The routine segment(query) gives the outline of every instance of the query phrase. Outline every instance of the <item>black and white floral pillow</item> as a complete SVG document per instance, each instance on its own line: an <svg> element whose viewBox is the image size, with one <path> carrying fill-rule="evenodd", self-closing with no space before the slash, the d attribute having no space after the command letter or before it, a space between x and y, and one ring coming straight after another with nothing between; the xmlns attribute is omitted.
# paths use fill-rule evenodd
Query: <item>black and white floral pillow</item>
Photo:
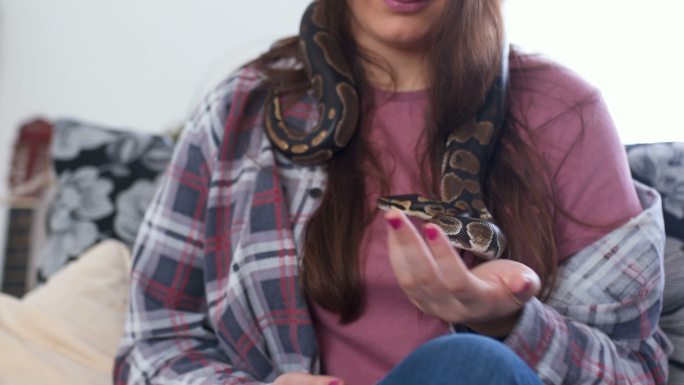
<svg viewBox="0 0 684 385"><path fill-rule="evenodd" d="M628 154L630 166L634 178L653 187L661 193L667 234L684 240L684 143L660 143L636 145L628 147Z"/></svg>
<svg viewBox="0 0 684 385"><path fill-rule="evenodd" d="M663 213L665 222L666 242L664 255L665 275L665 286L660 325L674 345L674 351L670 357L670 369L668 385L684 384L684 143L655 143L634 145L627 148L629 161L633 177L641 182L654 187L662 195Z"/></svg>
<svg viewBox="0 0 684 385"><path fill-rule="evenodd" d="M86 249L103 239L112 238L118 239L132 247L145 210L152 197L155 187L155 182L166 167L172 154L173 144L169 137L99 127L72 120L55 121L51 155L52 164L56 178L56 191L47 213L47 239L38 257L38 276L41 281L46 279L65 264L76 258Z"/></svg>

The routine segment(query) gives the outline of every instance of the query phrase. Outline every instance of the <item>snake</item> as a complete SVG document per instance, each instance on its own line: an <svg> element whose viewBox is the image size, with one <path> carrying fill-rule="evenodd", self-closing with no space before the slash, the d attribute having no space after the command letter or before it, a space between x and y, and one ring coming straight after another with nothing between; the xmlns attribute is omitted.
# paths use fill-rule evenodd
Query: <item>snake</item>
<svg viewBox="0 0 684 385"><path fill-rule="evenodd" d="M436 224L444 231L453 247L467 251L485 260L492 260L501 257L506 247L506 238L484 201L482 189L485 171L504 125L505 101L508 73L508 44L503 44L503 53L499 64L500 72L489 88L481 105L471 119L453 129L447 136L441 163L441 175L439 181L439 198L430 198L415 194L383 196L379 198L377 204L380 209L387 210L396 208L411 216ZM318 120L312 129L305 132L294 129L287 124L277 87L271 87L264 111L264 124L267 135L274 147L291 159L293 163L305 165L323 164L331 159L349 143L358 125L360 105L358 90L351 68L340 46L325 27L322 0L316 0L309 5L302 16L299 33L299 49L303 63L318 109Z"/></svg>

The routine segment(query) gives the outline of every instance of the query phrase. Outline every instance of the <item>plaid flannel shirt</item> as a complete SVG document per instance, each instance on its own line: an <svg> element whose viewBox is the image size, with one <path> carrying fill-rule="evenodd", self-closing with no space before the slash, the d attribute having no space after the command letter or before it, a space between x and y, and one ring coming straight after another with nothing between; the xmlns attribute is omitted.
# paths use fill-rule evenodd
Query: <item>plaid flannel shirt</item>
<svg viewBox="0 0 684 385"><path fill-rule="evenodd" d="M258 89L263 79L250 68L239 71L213 91L188 122L171 164L142 224L134 255L129 313L114 372L116 384L264 384L289 371L319 372L316 341L307 305L298 287L297 273L303 226L316 207L326 179L324 168L295 166L273 149L262 127L262 109L266 93ZM529 364L546 384L665 384L670 345L657 326L663 289L662 252L664 239L659 197L654 191L639 186L639 194L646 211L601 240L570 258L559 269L559 286L545 304L534 298L525 305L520 320L505 343ZM288 112L291 123L308 129L317 111L311 103L301 103Z"/></svg>

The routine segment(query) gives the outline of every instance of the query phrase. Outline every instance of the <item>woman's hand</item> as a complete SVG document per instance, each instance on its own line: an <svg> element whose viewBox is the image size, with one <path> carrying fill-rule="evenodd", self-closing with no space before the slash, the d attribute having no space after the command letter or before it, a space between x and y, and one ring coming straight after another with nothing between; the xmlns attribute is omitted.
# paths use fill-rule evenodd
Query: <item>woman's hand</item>
<svg viewBox="0 0 684 385"><path fill-rule="evenodd" d="M291 373L286 373L276 378L272 385L344 385L344 381L334 377L317 375L301 372L289 372Z"/></svg>
<svg viewBox="0 0 684 385"><path fill-rule="evenodd" d="M463 324L479 333L495 337L502 337L508 335L517 321L521 306L540 291L540 279L532 269L520 263L509 260L497 260L484 263L469 271L460 255L451 245L446 235L437 225L430 223L423 225L424 239L404 213L393 208L384 215L390 227L388 241L390 261L399 284L410 300L424 312L451 323Z"/></svg>

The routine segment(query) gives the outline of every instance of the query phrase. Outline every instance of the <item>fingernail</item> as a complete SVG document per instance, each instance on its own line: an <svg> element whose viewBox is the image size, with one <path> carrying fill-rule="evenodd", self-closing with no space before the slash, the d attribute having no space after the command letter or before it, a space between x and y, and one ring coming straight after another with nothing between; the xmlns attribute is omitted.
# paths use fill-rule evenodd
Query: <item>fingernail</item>
<svg viewBox="0 0 684 385"><path fill-rule="evenodd" d="M388 218L386 219L389 224L394 230L398 230L401 226L401 220L398 218ZM335 384L338 385L340 384Z"/></svg>
<svg viewBox="0 0 684 385"><path fill-rule="evenodd" d="M428 240L433 241L437 239L438 235L438 230L434 226L428 225L423 227L423 230L424 234Z"/></svg>
<svg viewBox="0 0 684 385"><path fill-rule="evenodd" d="M532 284L532 280L530 278L526 277L524 277L524 283L522 287L521 292L524 293L528 292L531 288Z"/></svg>
<svg viewBox="0 0 684 385"><path fill-rule="evenodd" d="M340 381L336 380L331 380L333 381L330 381L328 385L340 385Z"/></svg>

